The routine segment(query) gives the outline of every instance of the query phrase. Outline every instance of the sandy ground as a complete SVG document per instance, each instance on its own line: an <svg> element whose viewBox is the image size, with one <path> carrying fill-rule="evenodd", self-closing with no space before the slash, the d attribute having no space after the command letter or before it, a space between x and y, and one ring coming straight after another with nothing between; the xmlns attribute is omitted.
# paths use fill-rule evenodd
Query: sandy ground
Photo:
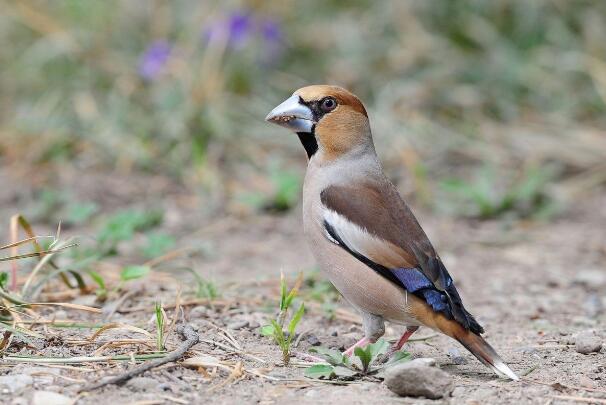
<svg viewBox="0 0 606 405"><path fill-rule="evenodd" d="M449 269L467 306L487 331L484 336L523 379L519 383L497 378L454 341L442 336L411 342L406 347L415 357L435 357L439 366L453 376L456 387L451 397L439 400L397 397L377 379L363 379L337 385L306 379L296 359L290 367L283 367L277 347L267 338L259 336L258 327L273 316L280 270L292 281L300 270L309 274L315 266L300 232L300 215L297 210L281 216L256 215L243 218L210 218L196 210L196 202L166 181L157 186L138 185L117 192L111 180L105 179L85 189L74 185L75 194L82 193L108 209L143 202L155 193L163 193L162 206L168 213L163 229L182 237L182 243L204 245L206 254L192 257L194 269L217 282L222 296L214 305L189 302L187 282L182 283L184 305L181 320L196 327L204 341L192 349L191 356L210 356L223 362L229 368L203 371L176 365L163 366L120 386L110 386L86 395L76 393L82 385L133 367L128 362L71 364L60 368L40 365L16 364L0 359L0 377L30 375L31 379L19 390L0 386L1 403L27 404L39 390L58 392L82 404L111 403L263 403L295 402L306 404L326 403L541 404L593 403L585 398L599 398L606 404L606 348L599 353L581 354L574 349L574 333L593 329L606 343L606 192L597 192L569 209L564 215L543 224L482 222L436 216L418 210L417 215ZM141 282L133 282L126 291L133 291L109 321L104 321L102 315L64 309L41 309L41 315L79 322L114 322L140 326L153 332L153 302L160 298L168 306L174 302L179 283L167 273L159 273ZM106 331L93 342L86 343L94 329L37 328L47 339L13 344L8 352L63 357L90 355L104 342L143 337L128 330ZM296 350L306 353L315 336L325 347L344 348L362 335L359 325L348 315L352 308L339 301L340 315L333 319L310 299L309 308L298 330L306 333ZM23 210L38 185L34 180L29 186L7 187L0 195L3 230L15 209ZM92 295L66 295L73 302L102 307ZM138 346L127 345L103 353L128 353ZM223 329L232 335L240 349L229 348ZM174 332L166 345L173 350L180 342ZM388 327L386 337L395 338L401 331L396 327ZM429 329L418 332L420 338L434 335ZM448 353L462 355L463 359L454 359ZM87 230L69 229L74 235ZM10 176L0 173L6 184ZM68 177L63 184L75 184ZM167 307L169 317L175 312Z"/></svg>

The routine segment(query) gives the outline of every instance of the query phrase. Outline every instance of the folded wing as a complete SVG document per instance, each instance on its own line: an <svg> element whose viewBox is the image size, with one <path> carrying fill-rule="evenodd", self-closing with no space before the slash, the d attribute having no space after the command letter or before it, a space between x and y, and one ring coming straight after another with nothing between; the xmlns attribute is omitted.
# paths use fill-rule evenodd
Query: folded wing
<svg viewBox="0 0 606 405"><path fill-rule="evenodd" d="M443 313L447 318L455 320L466 329L476 333L482 333L483 329L465 309L451 277L427 237L410 210L401 198L391 183L381 185L373 184L362 184L355 186L331 186L322 191L321 200L324 207L324 227L327 238L337 244L378 273L410 292L425 300L435 311Z"/></svg>

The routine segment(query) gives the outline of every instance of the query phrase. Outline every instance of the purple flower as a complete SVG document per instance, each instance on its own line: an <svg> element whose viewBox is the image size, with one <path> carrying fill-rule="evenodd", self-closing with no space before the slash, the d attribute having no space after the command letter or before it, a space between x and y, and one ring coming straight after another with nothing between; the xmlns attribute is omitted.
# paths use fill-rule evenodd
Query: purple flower
<svg viewBox="0 0 606 405"><path fill-rule="evenodd" d="M242 48L250 37L252 33L253 23L252 15L248 12L244 11L238 11L232 13L228 18L214 23L203 31L202 36L203 39L206 43L218 40L227 40L227 45L232 48Z"/></svg>
<svg viewBox="0 0 606 405"><path fill-rule="evenodd" d="M238 47L242 45L248 38L250 36L252 24L252 19L250 14L245 12L234 12L229 18L227 22L227 26L229 35L229 41L232 46Z"/></svg>
<svg viewBox="0 0 606 405"><path fill-rule="evenodd" d="M269 43L279 43L282 38L282 33L281 28L279 23L273 20L267 19L262 22L260 26L260 30L265 41Z"/></svg>
<svg viewBox="0 0 606 405"><path fill-rule="evenodd" d="M172 48L168 42L164 40L158 40L151 43L140 58L138 68L139 75L143 78L150 81L156 79L162 72L170 56Z"/></svg>
<svg viewBox="0 0 606 405"><path fill-rule="evenodd" d="M260 59L260 63L264 65L273 65L281 56L284 49L283 32L279 21L265 17L261 17L247 10L240 10L233 12L225 18L213 23L202 31L202 39L206 44L218 41L221 43L225 42L227 47L236 51L241 50L253 40L259 40L260 49L258 53Z"/></svg>
<svg viewBox="0 0 606 405"><path fill-rule="evenodd" d="M275 64L279 60L283 53L284 49L283 34L279 22L271 19L265 19L257 26L263 40L263 51L262 53L263 57L261 64L268 66Z"/></svg>

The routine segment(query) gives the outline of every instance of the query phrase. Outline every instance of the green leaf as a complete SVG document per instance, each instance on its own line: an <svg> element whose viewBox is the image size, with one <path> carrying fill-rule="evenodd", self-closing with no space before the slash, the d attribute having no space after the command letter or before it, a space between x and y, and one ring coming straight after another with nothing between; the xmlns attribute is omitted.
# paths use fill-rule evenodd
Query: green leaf
<svg viewBox="0 0 606 405"><path fill-rule="evenodd" d="M267 325L260 327L260 329L259 329L262 336L274 336L274 326L272 325Z"/></svg>
<svg viewBox="0 0 606 405"><path fill-rule="evenodd" d="M145 257L150 259L156 257L160 256L164 254L175 246L176 242L175 238L170 235L162 233L156 233L148 236L146 245L142 248L142 252Z"/></svg>
<svg viewBox="0 0 606 405"><path fill-rule="evenodd" d="M297 292L294 287L286 297L284 301L284 309L288 309L290 306L297 293Z"/></svg>
<svg viewBox="0 0 606 405"><path fill-rule="evenodd" d="M97 204L90 203L72 203L66 207L67 212L66 214L68 222L74 224L81 224L89 220L98 210Z"/></svg>
<svg viewBox="0 0 606 405"><path fill-rule="evenodd" d="M156 302L155 305L156 324L157 332L157 350L161 352L164 348L164 317L161 304L158 302Z"/></svg>
<svg viewBox="0 0 606 405"><path fill-rule="evenodd" d="M280 311L284 311L286 307L286 289L287 291L286 282L283 273L281 273L280 286L281 291L280 300Z"/></svg>
<svg viewBox="0 0 606 405"><path fill-rule="evenodd" d="M163 217L161 211L141 211L127 210L119 212L108 219L105 225L101 231L98 237L101 243L109 242L114 244L118 242L131 239L136 231L142 231L153 227L161 223Z"/></svg>
<svg viewBox="0 0 606 405"><path fill-rule="evenodd" d="M412 359L412 355L408 352L402 351L396 351L389 360L386 365L390 365L389 366L402 363L408 362Z"/></svg>
<svg viewBox="0 0 606 405"><path fill-rule="evenodd" d="M95 292L98 298L104 301L107 297L107 290L106 285L102 276L98 273L92 270L89 270L88 273L89 275L93 280L99 287Z"/></svg>
<svg viewBox="0 0 606 405"><path fill-rule="evenodd" d="M288 326L289 338L290 339L294 338L296 328L298 323L299 323L304 313L304 303L302 303L297 311L291 320Z"/></svg>
<svg viewBox="0 0 606 405"><path fill-rule="evenodd" d="M274 320L271 320L272 324L274 328L274 337L279 345L282 347L285 341L284 333L280 325Z"/></svg>
<svg viewBox="0 0 606 405"><path fill-rule="evenodd" d="M369 366L372 359L371 353L370 351L370 347L363 348L361 347L356 347L354 350L354 355L357 356L360 360L364 371L365 373L368 369L368 365Z"/></svg>
<svg viewBox="0 0 606 405"><path fill-rule="evenodd" d="M335 373L337 377L352 377L359 373L347 367L341 366L335 366L334 369L334 373Z"/></svg>
<svg viewBox="0 0 606 405"><path fill-rule="evenodd" d="M121 281L127 281L141 278L147 275L151 270L150 266L138 265L128 266L124 267L120 275Z"/></svg>
<svg viewBox="0 0 606 405"><path fill-rule="evenodd" d="M299 194L301 186L301 177L296 173L286 171L278 168L274 168L271 174L271 178L275 192L273 204L277 210L286 210L296 204Z"/></svg>
<svg viewBox="0 0 606 405"><path fill-rule="evenodd" d="M7 272L3 272L1 273L0 274L0 288L4 289L8 281L8 274Z"/></svg>
<svg viewBox="0 0 606 405"><path fill-rule="evenodd" d="M106 285L103 278L100 274L92 270L88 272L88 273L93 280L99 287L102 290L106 290Z"/></svg>
<svg viewBox="0 0 606 405"><path fill-rule="evenodd" d="M313 348L309 349L310 352L316 353L323 357L327 362L333 365L344 365L348 364L347 356L345 356L339 351L322 347Z"/></svg>
<svg viewBox="0 0 606 405"><path fill-rule="evenodd" d="M390 346L388 342L383 339L379 339L377 342L368 345L368 348L370 352L371 356L371 361L373 361L379 356L384 354L388 351Z"/></svg>
<svg viewBox="0 0 606 405"><path fill-rule="evenodd" d="M305 370L304 375L309 378L322 379L330 379L335 377L334 367L329 365L317 364L310 367Z"/></svg>

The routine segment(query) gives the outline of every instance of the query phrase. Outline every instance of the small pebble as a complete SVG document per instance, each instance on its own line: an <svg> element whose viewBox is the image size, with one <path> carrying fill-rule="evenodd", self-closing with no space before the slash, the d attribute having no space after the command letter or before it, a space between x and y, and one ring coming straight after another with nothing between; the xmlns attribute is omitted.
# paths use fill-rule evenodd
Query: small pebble
<svg viewBox="0 0 606 405"><path fill-rule="evenodd" d="M458 397L462 396L466 394L467 390L465 387L461 386L457 386L451 393L452 397Z"/></svg>
<svg viewBox="0 0 606 405"><path fill-rule="evenodd" d="M457 365L462 365L467 363L467 360L458 349L453 347L453 348L448 349L447 353L453 363Z"/></svg>
<svg viewBox="0 0 606 405"><path fill-rule="evenodd" d="M592 388L590 389L596 388L596 384L589 378L585 376L580 376L579 379L579 384L581 387L588 388Z"/></svg>
<svg viewBox="0 0 606 405"><path fill-rule="evenodd" d="M72 302L75 304L97 307L99 303L97 301L97 296L93 294L88 294L90 295L82 295L75 298Z"/></svg>
<svg viewBox="0 0 606 405"><path fill-rule="evenodd" d="M249 322L245 320L240 320L242 321L237 321L229 323L227 326L228 329L234 330L238 330L243 328L249 325Z"/></svg>
<svg viewBox="0 0 606 405"><path fill-rule="evenodd" d="M206 307L202 306L196 306L190 310L189 315L190 319L202 318L206 318L208 315L208 310Z"/></svg>
<svg viewBox="0 0 606 405"><path fill-rule="evenodd" d="M517 351L518 351L525 354L534 354L538 353L538 350L536 348L529 346L525 346L517 349Z"/></svg>
<svg viewBox="0 0 606 405"><path fill-rule="evenodd" d="M358 333L362 332L361 328L356 325L352 325L348 328L348 332L351 332Z"/></svg>
<svg viewBox="0 0 606 405"><path fill-rule="evenodd" d="M125 384L132 390L135 391L150 391L155 390L159 387L159 382L152 378L148 377L135 377L131 379Z"/></svg>
<svg viewBox="0 0 606 405"><path fill-rule="evenodd" d="M315 346L319 346L321 345L321 341L317 338L317 336L313 334L309 334L308 336L307 334L306 340L310 345Z"/></svg>
<svg viewBox="0 0 606 405"><path fill-rule="evenodd" d="M33 379L31 376L24 374L16 374L10 375L0 376L0 392L4 392L13 393L19 391L24 388L33 384Z"/></svg>
<svg viewBox="0 0 606 405"><path fill-rule="evenodd" d="M595 352L599 352L602 347L602 343L601 338L596 335L595 331L591 330L587 330L578 333L574 335L574 341L575 349L578 353L585 354L589 354Z"/></svg>
<svg viewBox="0 0 606 405"><path fill-rule="evenodd" d="M590 288L597 288L606 285L606 273L601 269L589 269L585 270L579 271L576 275L573 280L574 283L580 284Z"/></svg>
<svg viewBox="0 0 606 405"><path fill-rule="evenodd" d="M437 399L449 396L454 391L454 385L452 376L436 367L428 366L423 359L415 359L413 361L387 368L385 372L385 383L388 388L395 393L401 396L424 397L431 399Z"/></svg>
<svg viewBox="0 0 606 405"><path fill-rule="evenodd" d="M593 293L588 295L583 305L586 315L590 318L595 318L599 316L603 311L603 307L601 299L597 294Z"/></svg>
<svg viewBox="0 0 606 405"><path fill-rule="evenodd" d="M32 405L70 405L75 401L71 398L61 394L55 392L49 391L35 391L33 395Z"/></svg>

